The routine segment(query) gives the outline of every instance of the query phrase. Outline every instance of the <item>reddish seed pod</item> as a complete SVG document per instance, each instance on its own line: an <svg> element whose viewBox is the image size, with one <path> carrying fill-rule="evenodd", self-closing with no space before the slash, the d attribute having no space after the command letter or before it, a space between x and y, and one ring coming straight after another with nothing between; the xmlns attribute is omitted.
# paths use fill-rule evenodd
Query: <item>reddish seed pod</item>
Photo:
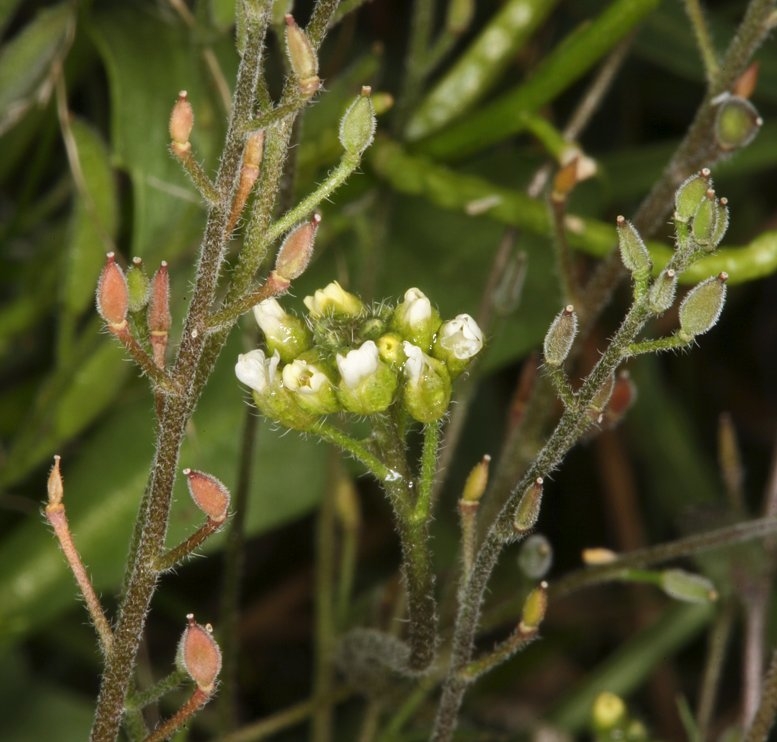
<svg viewBox="0 0 777 742"><path fill-rule="evenodd" d="M193 614L187 614L188 624L180 640L178 655L180 663L202 692L209 694L213 691L222 663L221 651L213 637L210 625L203 626L195 622Z"/></svg>
<svg viewBox="0 0 777 742"><path fill-rule="evenodd" d="M230 493L226 486L217 478L205 473L187 468L182 471L187 478L187 482L190 494L195 503L208 517L212 522L221 523L226 519L230 502Z"/></svg>
<svg viewBox="0 0 777 742"><path fill-rule="evenodd" d="M106 261L98 281L96 296L97 311L108 325L114 328L119 328L125 324L129 305L129 293L125 274L116 262L114 252L109 252L106 257Z"/></svg>
<svg viewBox="0 0 777 742"><path fill-rule="evenodd" d="M321 215L315 212L310 220L299 225L291 231L285 239L277 255L275 267L275 272L280 276L289 281L296 279L305 271L312 257L316 233L321 222Z"/></svg>
<svg viewBox="0 0 777 742"><path fill-rule="evenodd" d="M169 124L169 132L171 139L171 146L175 154L179 155L187 153L192 149L189 140L194 124L194 116L193 109L189 101L187 91L183 90L179 92L178 97L172 109Z"/></svg>

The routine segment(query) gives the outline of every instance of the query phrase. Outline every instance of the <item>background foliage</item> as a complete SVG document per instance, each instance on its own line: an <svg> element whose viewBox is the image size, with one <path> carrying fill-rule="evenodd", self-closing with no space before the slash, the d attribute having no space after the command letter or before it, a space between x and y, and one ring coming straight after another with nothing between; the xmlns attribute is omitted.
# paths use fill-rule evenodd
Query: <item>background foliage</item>
<svg viewBox="0 0 777 742"><path fill-rule="evenodd" d="M44 739L55 724L59 741L86 737L100 670L95 644L56 543L38 515L52 453L62 453L73 534L108 605L120 582L131 527L152 454L151 397L115 344L100 333L91 298L106 250L170 264L180 321L204 215L193 189L166 152L168 112L178 90L186 88L197 113L194 144L207 170L215 168L225 117L223 89L236 71L231 1L198 2L188 23L166 2L21 3L8 0L0 5L0 290L0 714L7 740ZM777 51L769 41L759 54L760 78L753 100L766 123L751 147L714 170L718 192L729 197L733 225L724 243L733 285L722 322L690 356L642 359L632 367L640 399L624 426L577 450L549 487L540 525L557 550L551 580L578 565L581 547L600 544L624 551L758 513L771 461L775 419L777 247L774 202L777 131L771 119L777 97ZM519 307L494 325L484 371L462 442L451 464L434 536L443 590L457 539L454 505L463 474L485 452L497 453L519 372L560 305L545 206L524 196L531 175L549 156L530 131L505 132L503 114L483 103L439 136L400 146L394 111L379 120L379 138L358 174L325 208L315 263L296 286L290 305L334 277L370 298L397 296L414 284L439 303L442 316L477 310L504 228L515 227L529 267ZM650 590L614 586L554 603L542 642L489 677L467 702L473 728L489 739L539 715L572 731L581 729L596 680L608 672L609 689L628 695L667 738L679 738L674 693L695 698L708 609L671 608ZM243 720L256 719L305 697L310 691L314 519L332 462L324 446L261 426L256 449L258 474L249 506L240 697ZM633 2L644 16L625 64L580 144L599 163L599 174L575 192L569 209L591 222L575 240L585 263L611 247L615 214L630 214L657 178L703 96L701 63L679 2ZM323 46L321 64L326 90L305 116L294 187L303 196L337 158L336 126L343 107L362 83L397 94L402 85L408 6L376 0L345 20ZM545 2L544 16L499 74L484 100L522 89L527 110L562 127L604 54L631 30L627 23L561 55L560 45L579 25L624 3ZM252 340L248 321L227 348L194 418L181 463L211 472L234 485L246 401L232 374L233 358ZM221 538L207 545L212 554L167 577L155 601L144 658L146 671L160 673L172 662L181 616L190 611L217 622ZM358 479L363 519L353 623L380 623L396 581L396 546L387 510L369 480ZM728 502L716 463L717 417L726 411L732 419L744 457L746 501ZM761 552L754 546L703 561L726 601L748 586L742 576ZM714 39L728 41L745 6L743 1L708 2ZM737 715L738 664L732 657L718 718L729 722ZM500 570L492 593L506 600L522 579L511 556ZM181 489L169 542L188 532L194 514ZM500 5L484 1L452 59ZM500 204L479 217L466 214L466 204L498 192ZM344 739L353 737L358 707L345 705L338 720ZM618 306L588 344L592 359L617 320ZM530 73L546 69L549 82L532 93ZM274 48L273 86L278 92L283 72Z"/></svg>

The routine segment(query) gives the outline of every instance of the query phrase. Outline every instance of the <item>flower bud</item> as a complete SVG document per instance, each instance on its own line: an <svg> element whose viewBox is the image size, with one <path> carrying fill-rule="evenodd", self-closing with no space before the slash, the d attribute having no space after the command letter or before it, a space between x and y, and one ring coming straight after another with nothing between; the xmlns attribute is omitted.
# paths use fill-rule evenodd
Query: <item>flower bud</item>
<svg viewBox="0 0 777 742"><path fill-rule="evenodd" d="M380 358L394 369L398 369L405 363L405 355L402 347L403 339L397 332L390 332L382 335L377 339L376 344L378 348Z"/></svg>
<svg viewBox="0 0 777 742"><path fill-rule="evenodd" d="M183 90L179 92L178 97L173 107L169 121L169 132L171 139L171 148L174 154L179 157L189 153L191 149L191 144L189 140L194 124L194 118L193 109L188 99L188 95L187 91Z"/></svg>
<svg viewBox="0 0 777 742"><path fill-rule="evenodd" d="M321 82L318 76L318 60L317 55L305 31L299 27L291 14L286 14L285 19L286 25L285 34L287 54L293 72L298 81L300 93L306 98L312 97L320 88Z"/></svg>
<svg viewBox="0 0 777 742"><path fill-rule="evenodd" d="M193 614L187 614L188 624L181 638L177 654L178 662L194 681L200 690L209 694L213 691L221 667L222 661L220 649L212 636L212 629L209 624L203 626L195 622Z"/></svg>
<svg viewBox="0 0 777 742"><path fill-rule="evenodd" d="M110 327L117 328L124 326L129 306L129 292L126 278L122 270L115 261L115 254L111 252L106 255L106 262L99 277L96 295L97 312Z"/></svg>
<svg viewBox="0 0 777 742"><path fill-rule="evenodd" d="M626 705L620 697L610 692L602 692L595 699L592 710L592 721L594 730L601 733L605 733L622 728L628 721L628 711Z"/></svg>
<svg viewBox="0 0 777 742"><path fill-rule="evenodd" d="M486 454L471 470L463 487L461 499L467 502L478 502L483 495L488 484L489 470L491 459L490 455Z"/></svg>
<svg viewBox="0 0 777 742"><path fill-rule="evenodd" d="M440 315L432 306L426 295L417 288L409 288L404 295L404 301L396 306L391 321L391 326L402 338L416 345L426 352L430 350L434 336L442 322Z"/></svg>
<svg viewBox="0 0 777 742"><path fill-rule="evenodd" d="M690 222L707 191L712 185L711 174L709 168L703 168L702 170L686 179L677 190L675 196L675 209L674 220L684 224Z"/></svg>
<svg viewBox="0 0 777 742"><path fill-rule="evenodd" d="M315 236L321 221L321 215L315 212L310 220L295 227L287 236L281 246L277 255L275 266L276 274L289 281L296 279L306 270L313 253Z"/></svg>
<svg viewBox="0 0 777 742"><path fill-rule="evenodd" d="M367 340L359 348L348 351L346 355L336 354L336 362L342 379L337 394L341 404L346 410L359 414L371 414L383 411L392 403L398 382L395 372L380 359L377 346L373 340Z"/></svg>
<svg viewBox="0 0 777 742"><path fill-rule="evenodd" d="M554 319L544 339L544 355L546 364L555 367L561 366L571 350L578 328L577 316L571 303L565 307Z"/></svg>
<svg viewBox="0 0 777 742"><path fill-rule="evenodd" d="M665 268L654 281L650 288L648 298L648 306L651 312L656 315L660 315L671 307L675 299L677 284L677 276L675 270Z"/></svg>
<svg viewBox="0 0 777 742"><path fill-rule="evenodd" d="M182 471L187 480L190 495L199 509L214 523L221 523L226 519L230 501L230 493L226 486L217 478L205 473L187 468Z"/></svg>
<svg viewBox="0 0 777 742"><path fill-rule="evenodd" d="M282 375L284 387L294 394L297 402L302 409L316 415L324 415L336 412L341 409L335 393L335 388L330 378L320 365L301 358L297 358L283 368Z"/></svg>
<svg viewBox="0 0 777 742"><path fill-rule="evenodd" d="M353 155L361 155L370 145L373 141L376 127L376 119L371 96L371 87L363 86L360 94L350 105L344 114L340 122L339 133L339 140L346 153Z"/></svg>
<svg viewBox="0 0 777 742"><path fill-rule="evenodd" d="M316 420L316 416L300 408L291 392L283 386L278 369L280 357L276 350L269 359L262 350L258 349L248 353L239 355L235 370L237 378L252 389L254 402L261 413L271 420L277 421L286 427L297 430L308 430Z"/></svg>
<svg viewBox="0 0 777 742"><path fill-rule="evenodd" d="M728 276L725 272L721 272L717 277L712 277L695 286L686 296L680 305L679 312L680 329L678 333L682 340L689 341L699 335L706 333L717 323L725 301L726 293L726 283Z"/></svg>
<svg viewBox="0 0 777 742"><path fill-rule="evenodd" d="M513 520L513 529L518 535L522 535L534 528L537 522L539 517L542 499L544 482L542 478L538 477L524 492L516 508Z"/></svg>
<svg viewBox="0 0 777 742"><path fill-rule="evenodd" d="M729 151L742 148L750 144L758 133L763 124L763 120L754 106L744 98L728 94L718 107L715 123L715 139L722 150Z"/></svg>
<svg viewBox="0 0 777 742"><path fill-rule="evenodd" d="M547 574L553 564L553 548L548 539L543 534L533 534L522 543L518 556L518 565L525 576L531 579L541 579Z"/></svg>
<svg viewBox="0 0 777 742"><path fill-rule="evenodd" d="M430 423L440 419L446 412L450 404L451 390L451 379L445 365L440 361L427 355L418 347L405 340L403 346L406 358L403 368L405 379L403 391L403 400L406 408L412 417L421 423Z"/></svg>
<svg viewBox="0 0 777 742"><path fill-rule="evenodd" d="M309 349L312 341L310 330L301 319L285 311L276 298L269 298L254 306L253 311L256 321L265 336L267 348L272 353L277 352L283 362L289 363L301 353Z"/></svg>
<svg viewBox="0 0 777 742"><path fill-rule="evenodd" d="M482 350L484 343L483 333L473 318L467 314L459 314L452 320L448 320L440 326L432 348L432 355L445 363L452 378L458 376L469 364L474 357Z"/></svg>
<svg viewBox="0 0 777 742"><path fill-rule="evenodd" d="M712 582L701 575L690 573L680 569L668 569L661 572L661 589L668 595L677 600L685 602L707 604L717 600L718 594Z"/></svg>
<svg viewBox="0 0 777 742"><path fill-rule="evenodd" d="M524 602L520 624L520 629L525 632L528 631L536 631L544 619L547 609L548 595L547 597L548 585L544 580L540 584L529 593Z"/></svg>
<svg viewBox="0 0 777 742"><path fill-rule="evenodd" d="M617 216L616 225L618 235L620 254L625 267L637 278L646 278L651 270L652 262L644 242L634 226L622 216Z"/></svg>
<svg viewBox="0 0 777 742"><path fill-rule="evenodd" d="M126 275L128 288L129 301L128 305L129 311L133 313L141 311L146 307L149 298L150 282L149 278L143 266L143 260L139 257L134 257Z"/></svg>
<svg viewBox="0 0 777 742"><path fill-rule="evenodd" d="M60 469L60 461L61 457L58 455L54 455L54 463L50 471L47 483L48 507L58 507L62 502L64 491L63 481Z"/></svg>
<svg viewBox="0 0 777 742"><path fill-rule="evenodd" d="M313 296L305 297L303 301L312 318L319 318L328 315L334 315L350 317L358 317L364 310L364 305L358 297L344 290L337 281L333 281L324 288L316 290Z"/></svg>

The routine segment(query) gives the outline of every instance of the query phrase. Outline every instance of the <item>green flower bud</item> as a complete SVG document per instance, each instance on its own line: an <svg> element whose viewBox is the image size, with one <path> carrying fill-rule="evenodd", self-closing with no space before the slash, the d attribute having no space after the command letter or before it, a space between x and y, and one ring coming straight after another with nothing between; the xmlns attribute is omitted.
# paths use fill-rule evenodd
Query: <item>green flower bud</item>
<svg viewBox="0 0 777 742"><path fill-rule="evenodd" d="M305 297L303 301L308 310L311 317L315 319L329 315L356 317L363 313L365 307L361 300L356 296L344 290L337 281L333 281L324 288L316 290L313 296Z"/></svg>
<svg viewBox="0 0 777 742"><path fill-rule="evenodd" d="M347 154L361 155L370 145L373 141L376 127L376 118L371 97L371 87L363 86L360 94L350 105L340 121L339 136L340 142Z"/></svg>
<svg viewBox="0 0 777 742"><path fill-rule="evenodd" d="M520 624L521 631L536 631L544 619L546 613L548 600L547 594L548 590L548 584L543 581L529 593L524 602Z"/></svg>
<svg viewBox="0 0 777 742"><path fill-rule="evenodd" d="M548 539L543 534L532 534L521 545L517 561L519 567L524 575L531 579L541 579L547 574L553 564L553 548Z"/></svg>
<svg viewBox="0 0 777 742"><path fill-rule="evenodd" d="M520 535L524 534L533 528L536 524L539 517L544 485L544 480L539 476L524 492L516 508L513 520L513 528L516 533Z"/></svg>
<svg viewBox="0 0 777 742"><path fill-rule="evenodd" d="M401 336L395 332L391 332L383 335L376 341L380 358L395 369L399 369L404 364L405 356L402 346L403 340Z"/></svg>
<svg viewBox="0 0 777 742"><path fill-rule="evenodd" d="M707 191L712 186L711 173L707 167L686 179L677 190L675 196L675 209L674 220L684 224L690 222Z"/></svg>
<svg viewBox="0 0 777 742"><path fill-rule="evenodd" d="M307 350L311 347L312 340L310 331L304 322L299 318L285 311L275 297L265 300L254 306L253 310L256 321L265 336L267 347L270 353L278 352L281 360L285 363L289 363L301 353Z"/></svg>
<svg viewBox="0 0 777 742"><path fill-rule="evenodd" d="M652 268L652 262L644 242L634 226L622 216L617 216L616 223L621 257L625 267L637 278L646 278Z"/></svg>
<svg viewBox="0 0 777 742"><path fill-rule="evenodd" d="M404 301L396 306L391 321L391 327L404 339L416 345L426 352L430 350L435 334L442 323L439 313L433 308L429 299L418 288L409 288L404 295Z"/></svg>
<svg viewBox="0 0 777 742"><path fill-rule="evenodd" d="M744 98L728 94L724 94L719 100L715 123L715 135L717 142L721 149L729 151L745 147L750 144L758 133L763 124L763 120L754 106Z"/></svg>
<svg viewBox="0 0 777 742"><path fill-rule="evenodd" d="M142 258L136 257L132 259L132 264L128 270L126 276L129 295L129 311L133 313L138 312L144 309L148 303L150 287L150 280L143 266Z"/></svg>
<svg viewBox="0 0 777 742"><path fill-rule="evenodd" d="M577 316L571 303L565 307L554 319L544 339L544 351L545 363L550 366L557 367L561 366L571 350L578 328Z"/></svg>
<svg viewBox="0 0 777 742"><path fill-rule="evenodd" d="M392 403L398 384L397 376L390 366L381 360L376 343L368 339L357 349L350 350L345 356L337 353L336 360L341 379L337 394L340 403L347 411L365 415L383 411Z"/></svg>
<svg viewBox="0 0 777 742"><path fill-rule="evenodd" d="M407 341L403 341L403 348L406 358L403 368L405 379L403 390L403 402L410 415L416 420L423 423L430 423L440 419L446 412L450 404L451 392L451 378L444 363L426 354L418 347Z"/></svg>
<svg viewBox="0 0 777 742"><path fill-rule="evenodd" d="M701 575L690 573L680 569L668 569L661 572L661 589L668 595L677 600L685 602L706 604L717 600L718 595L713 583Z"/></svg>
<svg viewBox="0 0 777 742"><path fill-rule="evenodd" d="M289 428L297 430L308 430L318 417L302 409L297 403L292 393L283 386L278 368L281 359L277 351L269 359L260 348L248 353L239 355L235 370L237 378L252 389L254 402L261 413L266 417L276 421Z"/></svg>
<svg viewBox="0 0 777 742"><path fill-rule="evenodd" d="M677 284L677 276L675 270L671 269L663 269L651 286L648 297L648 305L651 312L656 315L660 315L671 307L675 299Z"/></svg>
<svg viewBox="0 0 777 742"><path fill-rule="evenodd" d="M592 710L592 722L594 730L601 733L615 730L623 727L628 721L628 711L626 705L620 697L610 692L602 692L595 699Z"/></svg>
<svg viewBox="0 0 777 742"><path fill-rule="evenodd" d="M328 374L321 365L300 358L296 358L284 367L282 373L283 384L295 397L297 403L303 410L316 415L325 415L339 411L341 408L337 398L334 385Z"/></svg>
<svg viewBox="0 0 777 742"><path fill-rule="evenodd" d="M696 286L686 295L679 308L679 315L680 329L678 333L680 338L688 342L697 336L706 333L716 324L720 316L726 298L726 283L728 276L725 272L721 272L718 276L709 278Z"/></svg>
<svg viewBox="0 0 777 742"><path fill-rule="evenodd" d="M299 27L291 14L286 14L285 19L286 25L285 34L287 55L293 72L298 82L300 92L304 98L311 98L320 88L321 82L318 76L318 60L317 55L305 31Z"/></svg>
<svg viewBox="0 0 777 742"><path fill-rule="evenodd" d="M484 343L483 333L473 318L467 314L459 314L454 319L446 321L440 326L432 347L432 355L445 363L452 378L456 378L470 363L475 356L482 350Z"/></svg>

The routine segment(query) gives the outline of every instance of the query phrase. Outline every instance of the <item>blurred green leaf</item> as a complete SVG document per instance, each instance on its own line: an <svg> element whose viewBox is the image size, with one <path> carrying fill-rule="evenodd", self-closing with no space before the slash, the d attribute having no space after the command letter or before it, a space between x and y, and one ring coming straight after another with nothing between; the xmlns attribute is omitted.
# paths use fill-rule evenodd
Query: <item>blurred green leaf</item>
<svg viewBox="0 0 777 742"><path fill-rule="evenodd" d="M75 6L67 1L55 6L39 11L35 18L0 50L0 135L20 119L33 103L41 85L49 74L52 63L68 43L74 30Z"/></svg>

